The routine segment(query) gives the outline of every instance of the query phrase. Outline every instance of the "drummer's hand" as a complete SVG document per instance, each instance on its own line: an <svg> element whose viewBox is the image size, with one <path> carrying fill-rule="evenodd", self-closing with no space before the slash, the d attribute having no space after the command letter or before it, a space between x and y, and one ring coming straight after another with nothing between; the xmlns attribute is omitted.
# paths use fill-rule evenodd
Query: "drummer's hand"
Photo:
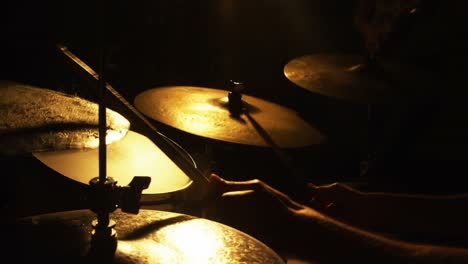
<svg viewBox="0 0 468 264"><path fill-rule="evenodd" d="M280 241L272 241L276 238L281 238L281 241L290 241L297 235L293 229L298 218L302 217L306 214L313 214L314 210L308 207L293 201L290 197L259 180L239 181L227 181L216 175L212 174L210 178L210 186L215 194L210 201L208 201L204 209L203 217L228 225L245 232L261 240L280 247L283 246Z"/></svg>

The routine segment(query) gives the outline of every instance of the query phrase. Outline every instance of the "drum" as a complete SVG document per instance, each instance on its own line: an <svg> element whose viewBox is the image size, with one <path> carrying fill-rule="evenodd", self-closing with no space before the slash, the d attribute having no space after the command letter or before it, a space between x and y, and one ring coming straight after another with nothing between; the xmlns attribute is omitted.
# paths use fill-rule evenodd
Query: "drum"
<svg viewBox="0 0 468 264"><path fill-rule="evenodd" d="M118 185L127 186L135 176L148 176L152 178L149 187L142 192L141 202L147 205L168 198L170 194L183 190L190 186L192 181L164 152L147 137L139 133L130 130L123 138L106 146L107 159L106 164L108 176L114 178ZM74 149L46 152L39 152L33 153L33 156L47 166L60 174L80 183L87 184L93 178L98 177L99 173L99 149L95 148L91 149L79 150Z"/></svg>
<svg viewBox="0 0 468 264"><path fill-rule="evenodd" d="M99 157L98 104L77 96L53 90L10 81L0 81L0 164L5 172L4 182L5 190L2 194L2 207L8 216L26 216L49 212L88 208L86 198L88 184L91 179L99 176ZM113 177L119 185L128 185L134 176L151 176L151 185L143 191L142 202L149 204L167 198L191 185L191 179L149 139L143 135L130 130L130 122L124 116L110 109L106 109L106 142L107 158L106 162L108 177Z"/></svg>
<svg viewBox="0 0 468 264"><path fill-rule="evenodd" d="M13 247L5 253L11 252L10 259L17 263L43 262L50 263L98 263L97 259L103 255L109 256L107 263L255 263L286 263L283 259L267 245L247 234L225 225L213 221L184 214L155 210L146 210L142 209L137 215L124 213L118 210L110 214L110 219L116 222L115 228L117 245L108 252L98 251L106 247L96 247L91 242L93 228L91 223L96 217L94 213L89 210L77 210L45 214L22 218L14 224L15 229L8 227L10 238L7 247Z"/></svg>

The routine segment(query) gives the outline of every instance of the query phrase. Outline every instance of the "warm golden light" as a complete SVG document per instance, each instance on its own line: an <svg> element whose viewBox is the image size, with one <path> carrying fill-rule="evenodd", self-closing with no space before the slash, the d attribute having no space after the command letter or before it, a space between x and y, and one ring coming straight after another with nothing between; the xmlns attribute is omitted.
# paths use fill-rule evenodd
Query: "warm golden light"
<svg viewBox="0 0 468 264"><path fill-rule="evenodd" d="M363 68L364 66L364 64L357 64L352 66L351 66L345 69L345 71L350 72L352 72Z"/></svg>
<svg viewBox="0 0 468 264"><path fill-rule="evenodd" d="M188 186L191 182L190 178L160 149L147 137L138 133L129 130L126 135L117 141L111 137L108 141L115 140L107 146L107 168L108 176L113 178L117 181L119 185L128 185L134 176L150 176L152 180L149 187L143 191L143 194L154 194L171 192L183 189ZM69 150L32 153L35 157L52 169L69 178L85 184L88 184L91 179L99 175L99 149ZM119 134L109 134L109 136L119 136Z"/></svg>
<svg viewBox="0 0 468 264"><path fill-rule="evenodd" d="M278 263L285 264L284 260L266 245L252 237L240 231L225 225L207 219L166 211L141 209L138 214L129 214L117 209L108 216L116 223L115 230L118 240L112 263L165 264L215 264L264 263L273 264ZM89 209L43 214L25 218L20 224L32 232L20 232L19 236L24 233L17 244L24 250L29 261L20 262L55 263L68 259L93 263L104 259L99 258L95 259L86 254L93 245L89 243L90 236L93 231L91 224L96 218L96 214ZM46 238L43 234L53 234Z"/></svg>
<svg viewBox="0 0 468 264"><path fill-rule="evenodd" d="M125 136L128 131L129 130L112 130L108 129L106 133L106 145L108 145L114 142L116 142ZM99 146L99 138L98 136L86 142L85 148L98 148Z"/></svg>
<svg viewBox="0 0 468 264"><path fill-rule="evenodd" d="M150 263L212 263L212 260L216 259L218 263L230 263L229 259L224 259L220 253L228 246L223 242L220 230L215 230L212 223L205 221L198 221L195 219L176 224L160 229L157 235L153 239L121 240L118 245L119 251L123 253L127 256L131 256L140 257L141 252L148 252L145 262ZM150 258L154 255L154 259Z"/></svg>
<svg viewBox="0 0 468 264"><path fill-rule="evenodd" d="M118 252L130 260L138 259L138 263L181 263L206 264L211 263L215 264L232 263L283 263L279 257L270 249L260 242L249 236L233 228L205 219L182 216L175 213L146 210L142 210L135 221L146 226L156 223L164 223L140 237L126 238L126 232L121 232L122 238L118 243ZM164 218L154 218L155 214L161 216L164 214ZM138 226L129 225L138 230ZM153 216L148 214L153 212Z"/></svg>
<svg viewBox="0 0 468 264"><path fill-rule="evenodd" d="M178 249L182 251L190 263L207 263L212 259L219 258L220 250L226 247L226 246L220 238L219 231L213 229L213 225L202 221L190 220L190 225L180 225L176 228L173 228L164 234L165 241L170 245L177 245ZM225 261L218 263L227 263Z"/></svg>
<svg viewBox="0 0 468 264"><path fill-rule="evenodd" d="M251 119L242 114L240 118L231 116L228 105L228 97L229 91L205 87L183 86L166 86L147 90L136 96L134 101L136 108L146 115L158 121L186 132L205 137L236 143L260 146L269 146L259 131L258 126L262 128L277 145L284 148L299 147L320 143L322 139L320 132L304 120L293 110L271 102L245 94L242 95L242 100L245 104ZM255 120L256 125L251 121Z"/></svg>
<svg viewBox="0 0 468 264"><path fill-rule="evenodd" d="M142 263L183 263L178 260L178 256L174 254L173 250L162 243L158 243L152 240L148 239L141 239L143 240L131 241L119 241L118 244L119 249L122 253L130 259L138 259ZM141 252L148 252L145 255L145 259L142 259Z"/></svg>
<svg viewBox="0 0 468 264"><path fill-rule="evenodd" d="M2 145L0 153L8 155L27 154L44 151L57 151L75 149L98 148L99 104L76 96L67 94L57 91L28 85L20 83L7 81L0 83L0 105L5 106L0 108L0 130L2 134L0 141ZM117 141L125 136L130 127L130 122L122 115L110 109L106 109L107 144Z"/></svg>

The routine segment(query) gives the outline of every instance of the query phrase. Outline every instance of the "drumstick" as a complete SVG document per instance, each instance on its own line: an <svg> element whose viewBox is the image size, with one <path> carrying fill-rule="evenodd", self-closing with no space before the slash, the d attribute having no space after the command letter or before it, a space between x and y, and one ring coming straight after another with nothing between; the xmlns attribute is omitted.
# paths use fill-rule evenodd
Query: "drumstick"
<svg viewBox="0 0 468 264"><path fill-rule="evenodd" d="M303 174L297 168L294 163L284 150L282 150L265 130L247 111L241 112L246 116L253 126L257 132L272 150L281 163L287 170L287 175L281 174L286 177L290 176L292 178L287 178L285 182L291 183L294 188L294 193L292 195L301 202L308 201L310 198L310 191L308 187L308 182Z"/></svg>
<svg viewBox="0 0 468 264"><path fill-rule="evenodd" d="M181 169L188 174L193 181L199 184L203 189L200 197L200 201L185 201L192 205L201 206L207 200L211 198L212 193L209 187L209 177L198 169L194 161L187 151L178 144L162 133L142 114L131 104L115 89L107 82L105 88L126 107L133 114L149 128L154 134L160 137L156 137L151 134L151 139L157 142L167 143L165 144L157 144L177 165L181 166ZM289 173L283 177L293 177L285 179L288 183L292 183L295 192L293 196L300 201L308 201L310 192L306 178L298 171L288 155L279 147L255 119L248 112L244 111L242 112L249 119L256 130L259 134L271 148L279 159L280 162L284 165ZM87 78L92 77L93 82L99 79L99 75L90 67L75 55L65 46L59 44L58 47L62 55L65 55L69 62L73 62L73 66L77 67ZM181 160L181 157L189 157L189 159L185 158ZM178 155L173 154L174 149ZM166 146L169 145L169 150Z"/></svg>
<svg viewBox="0 0 468 264"><path fill-rule="evenodd" d="M150 138L156 142L163 143L161 144L157 144L165 154L166 154L180 166L182 170L186 172L195 183L199 183L202 187L209 182L209 178L198 169L193 159L185 149L184 149L177 143L162 133L142 114L131 104L115 89L106 81L105 88L108 91L134 115L151 131ZM93 82L99 80L99 75L89 66L74 54L64 45L58 44L57 46L61 54L65 56L72 65L80 70L80 72L85 73L85 77Z"/></svg>

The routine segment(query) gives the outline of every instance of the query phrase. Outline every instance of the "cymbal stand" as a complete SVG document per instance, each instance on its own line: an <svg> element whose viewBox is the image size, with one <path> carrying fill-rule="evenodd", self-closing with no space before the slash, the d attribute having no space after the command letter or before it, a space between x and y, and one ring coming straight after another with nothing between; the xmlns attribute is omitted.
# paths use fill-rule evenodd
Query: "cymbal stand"
<svg viewBox="0 0 468 264"><path fill-rule="evenodd" d="M194 181L194 185L191 191L195 197L190 202L186 200L184 203L199 207L203 201L210 193L207 187L209 180L205 172L201 171L197 166L195 162L185 149L184 149L177 143L164 134L148 119L142 114L116 90L116 89L106 81L105 88L108 93L120 103L124 110L127 110L126 114L136 118L136 120L142 122L149 138L172 160ZM93 87L99 81L100 75L74 54L65 46L61 44L57 44L58 51L74 69L81 73L83 78L89 82Z"/></svg>
<svg viewBox="0 0 468 264"><path fill-rule="evenodd" d="M421 14L427 12L425 9L432 8L431 3L427 3L427 1L416 1L405 9L405 11L399 14L394 22L393 28L391 32L392 36L387 36L387 42L389 38L394 39L398 36L401 39L407 39L407 35L411 33L411 26ZM365 162L364 169L361 165L361 176L366 175L368 176L375 171L375 168L377 160L376 139L374 123L375 117L375 110L371 103L368 103L368 156ZM366 49L365 62L370 74L380 77L385 78L385 81L392 82L392 79L385 75L376 58L376 51L371 52ZM368 18L374 20L382 20L381 13L377 14L375 12L375 6L374 9L374 13Z"/></svg>
<svg viewBox="0 0 468 264"><path fill-rule="evenodd" d="M107 129L105 96L106 86L104 71L105 61L104 42L101 37L98 42L99 68L100 73L98 78L99 104L98 112L99 132L99 176L90 180L89 185L88 201L90 205L90 209L96 213L97 218L92 221L93 230L91 240L89 255L94 261L110 261L113 257L117 247L117 234L114 228L116 224L108 215L120 207L122 211L137 214L139 210L139 203L142 190L148 188L151 178L143 176L134 177L129 185L124 187L118 186L116 181L111 177L107 177L107 169L106 162L107 158L106 145L106 127ZM103 21L99 21L100 31L103 32ZM100 5L100 11L104 10L102 2Z"/></svg>
<svg viewBox="0 0 468 264"><path fill-rule="evenodd" d="M371 177L375 171L377 159L377 138L376 125L377 127L376 119L377 121L376 114L377 114L374 103L370 102L367 105L367 151L366 159L361 162L361 167L360 176ZM373 75L377 77L383 77L383 70L379 65L376 58L374 54L367 54L365 57L365 70L368 71L368 74Z"/></svg>

